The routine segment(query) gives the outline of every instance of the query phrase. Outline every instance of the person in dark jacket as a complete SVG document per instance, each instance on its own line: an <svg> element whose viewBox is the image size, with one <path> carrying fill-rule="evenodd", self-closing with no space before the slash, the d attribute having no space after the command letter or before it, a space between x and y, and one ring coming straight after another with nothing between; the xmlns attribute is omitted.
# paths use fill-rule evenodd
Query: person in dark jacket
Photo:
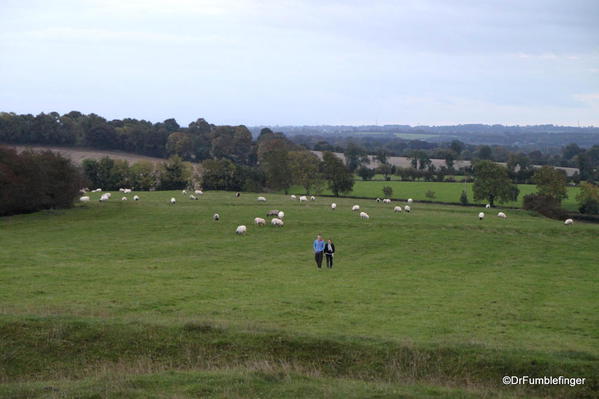
<svg viewBox="0 0 599 399"><path fill-rule="evenodd" d="M332 239L328 239L327 243L325 244L324 253L326 257L326 260L327 268L332 268L333 266L333 259L335 251L335 247L332 241Z"/></svg>

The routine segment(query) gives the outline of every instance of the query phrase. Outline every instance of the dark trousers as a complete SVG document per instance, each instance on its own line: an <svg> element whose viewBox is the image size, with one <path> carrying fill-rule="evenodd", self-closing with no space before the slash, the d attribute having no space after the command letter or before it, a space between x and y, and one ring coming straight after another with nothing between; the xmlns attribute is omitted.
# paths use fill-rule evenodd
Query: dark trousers
<svg viewBox="0 0 599 399"><path fill-rule="evenodd" d="M315 260L318 268L321 268L322 266L323 256L323 252L321 251L315 253Z"/></svg>
<svg viewBox="0 0 599 399"><path fill-rule="evenodd" d="M333 255L331 254L326 254L326 263L328 268L332 268L333 266Z"/></svg>

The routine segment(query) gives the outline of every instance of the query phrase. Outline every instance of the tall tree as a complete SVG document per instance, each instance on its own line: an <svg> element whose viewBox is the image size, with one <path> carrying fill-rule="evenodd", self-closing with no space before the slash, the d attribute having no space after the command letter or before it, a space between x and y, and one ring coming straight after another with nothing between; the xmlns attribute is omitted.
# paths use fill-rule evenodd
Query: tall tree
<svg viewBox="0 0 599 399"><path fill-rule="evenodd" d="M289 154L289 162L293 180L293 183L301 186L305 189L307 194L320 191L321 188L324 182L321 171L321 162L317 156L308 151L291 151Z"/></svg>
<svg viewBox="0 0 599 399"><path fill-rule="evenodd" d="M549 166L544 166L534 171L533 179L537 187L538 193L552 198L560 202L567 197L567 178L565 172L562 171Z"/></svg>
<svg viewBox="0 0 599 399"><path fill-rule="evenodd" d="M473 166L474 170L474 182L473 187L474 201L487 200L492 207L496 200L501 203L513 200L516 200L519 192L517 187L509 178L507 169L502 166L486 160L475 162Z"/></svg>
<svg viewBox="0 0 599 399"><path fill-rule="evenodd" d="M353 174L344 164L342 160L330 152L323 152L323 170L324 176L328 183L328 187L336 197L343 193L347 193L352 191L354 183Z"/></svg>

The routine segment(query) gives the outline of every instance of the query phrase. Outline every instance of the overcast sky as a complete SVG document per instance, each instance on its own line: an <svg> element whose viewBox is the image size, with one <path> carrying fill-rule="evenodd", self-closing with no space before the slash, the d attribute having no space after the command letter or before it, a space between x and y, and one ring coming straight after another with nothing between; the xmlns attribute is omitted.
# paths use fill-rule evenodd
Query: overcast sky
<svg viewBox="0 0 599 399"><path fill-rule="evenodd" d="M409 1L253 0L0 0L0 111L24 113L83 111L97 113L109 119L129 117L158 121L174 116L183 126L200 117L217 124L275 125L288 124L448 124L471 123L599 125L599 0L482 0L478 1L420 0Z"/></svg>

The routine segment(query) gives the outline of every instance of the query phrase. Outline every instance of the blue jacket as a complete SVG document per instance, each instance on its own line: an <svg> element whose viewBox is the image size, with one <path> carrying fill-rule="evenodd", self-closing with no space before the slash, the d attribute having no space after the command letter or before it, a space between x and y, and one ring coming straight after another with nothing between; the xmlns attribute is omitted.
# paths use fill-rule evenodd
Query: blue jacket
<svg viewBox="0 0 599 399"><path fill-rule="evenodd" d="M314 253L315 252L323 252L325 248L325 242L324 240L320 241L319 240L315 240L313 244Z"/></svg>

